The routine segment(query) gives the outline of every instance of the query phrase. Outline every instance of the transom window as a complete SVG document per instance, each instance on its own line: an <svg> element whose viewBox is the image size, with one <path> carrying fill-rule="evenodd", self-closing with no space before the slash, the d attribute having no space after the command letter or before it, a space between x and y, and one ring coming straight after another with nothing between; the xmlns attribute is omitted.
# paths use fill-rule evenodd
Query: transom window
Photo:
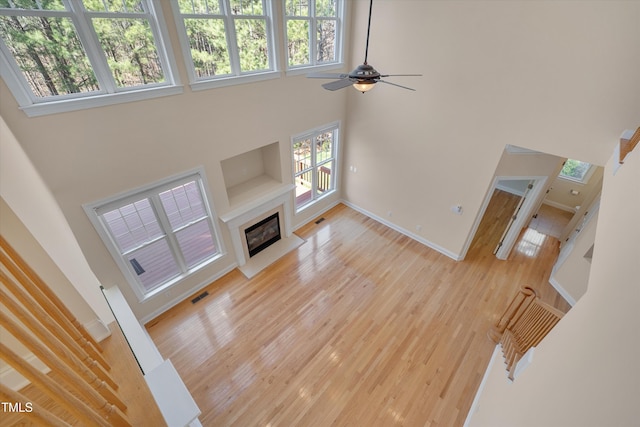
<svg viewBox="0 0 640 427"><path fill-rule="evenodd" d="M22 105L34 104L92 96L114 94L156 87L164 87L174 85L172 66L163 47L161 30L152 1L146 0L0 0L0 47L2 60L3 76L10 86L14 80L12 90ZM16 91L16 85L22 86Z"/></svg>
<svg viewBox="0 0 640 427"><path fill-rule="evenodd" d="M559 176L562 178L582 183L586 183L590 177L592 169L592 164L572 159L567 159L561 171Z"/></svg>
<svg viewBox="0 0 640 427"><path fill-rule="evenodd" d="M195 174L146 189L118 199L104 203L99 203L85 208L109 249L140 299L148 297L185 277L222 255L216 231L211 219L212 215L203 190L203 183L199 174Z"/></svg>
<svg viewBox="0 0 640 427"><path fill-rule="evenodd" d="M290 70L299 67L307 67L339 63L341 59L341 27L343 0L285 0L285 33L287 48L287 65Z"/></svg>
<svg viewBox="0 0 640 427"><path fill-rule="evenodd" d="M324 128L294 137L292 143L294 166L294 180L296 187L296 195L295 199L296 209L298 211L322 197L336 190L337 151L339 128L337 123Z"/></svg>
<svg viewBox="0 0 640 427"><path fill-rule="evenodd" d="M264 74L275 70L271 1L263 0L179 0L173 3L182 45L189 63L193 82L211 81L224 78Z"/></svg>

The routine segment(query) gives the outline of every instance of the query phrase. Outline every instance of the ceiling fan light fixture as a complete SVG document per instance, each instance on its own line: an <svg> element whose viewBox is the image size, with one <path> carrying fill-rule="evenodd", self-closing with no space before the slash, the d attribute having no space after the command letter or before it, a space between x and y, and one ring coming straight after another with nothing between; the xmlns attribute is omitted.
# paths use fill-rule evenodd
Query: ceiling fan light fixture
<svg viewBox="0 0 640 427"><path fill-rule="evenodd" d="M375 85L375 81L359 81L355 83L353 83L353 87L357 90L363 93L364 93L372 89L373 89L374 85Z"/></svg>

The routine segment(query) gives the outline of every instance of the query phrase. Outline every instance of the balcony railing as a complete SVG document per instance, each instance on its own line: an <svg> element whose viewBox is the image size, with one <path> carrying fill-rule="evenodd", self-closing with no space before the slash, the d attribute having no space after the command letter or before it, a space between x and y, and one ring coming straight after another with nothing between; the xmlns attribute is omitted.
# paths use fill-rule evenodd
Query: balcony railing
<svg viewBox="0 0 640 427"><path fill-rule="evenodd" d="M312 199L312 184L313 174L317 169L317 194L321 194L325 192L333 189L331 177L332 169L323 165L315 169L310 169L296 177L296 184L297 188L296 195L296 204L299 206L304 204ZM296 172L297 173L307 168L307 166L304 162L298 161L295 166Z"/></svg>

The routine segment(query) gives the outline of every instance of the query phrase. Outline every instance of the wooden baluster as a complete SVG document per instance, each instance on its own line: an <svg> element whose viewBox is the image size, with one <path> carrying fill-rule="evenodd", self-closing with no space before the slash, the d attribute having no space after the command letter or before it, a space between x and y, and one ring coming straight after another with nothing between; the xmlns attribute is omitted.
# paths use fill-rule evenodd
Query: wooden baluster
<svg viewBox="0 0 640 427"><path fill-rule="evenodd" d="M557 323L563 317L563 313L536 297L527 304L521 305L516 313L508 323L502 334L500 340L509 373L509 379L514 380L515 367L522 356L531 348L537 346L540 342Z"/></svg>
<svg viewBox="0 0 640 427"><path fill-rule="evenodd" d="M56 402L85 425L90 426L110 427L110 423L98 414L86 404L54 381L46 375L42 373L23 360L0 341L0 357L15 369L19 373L33 384L40 389L50 398Z"/></svg>
<svg viewBox="0 0 640 427"><path fill-rule="evenodd" d="M98 350L102 352L101 346L78 320L58 297L30 266L24 260L6 240L0 234L0 246L13 261L38 288L46 295L48 299L56 305L63 314L80 333L88 341Z"/></svg>
<svg viewBox="0 0 640 427"><path fill-rule="evenodd" d="M520 288L520 289L496 324L488 333L489 338L496 343L500 342L500 338L504 331L515 318L520 316L523 310L536 298L536 293L534 289L528 286L525 286Z"/></svg>
<svg viewBox="0 0 640 427"><path fill-rule="evenodd" d="M75 340L96 360L101 364L104 369L109 370L110 368L105 359L92 343L86 339L83 335L62 312L59 306L52 302L47 296L25 273L19 265L15 263L4 253L0 251L0 261L22 286L47 313L51 317ZM60 306L64 306L60 301Z"/></svg>
<svg viewBox="0 0 640 427"><path fill-rule="evenodd" d="M95 362L75 340L71 337L52 319L47 314L26 292L15 284L4 272L0 270L0 281L15 295L17 300L37 319L39 319L40 324L54 337L61 342L79 359L93 372L102 380L115 390L117 385L107 372L103 370L101 365ZM18 310L20 306L0 288L0 300L13 312L18 316L23 310Z"/></svg>
<svg viewBox="0 0 640 427"><path fill-rule="evenodd" d="M23 324L45 345L41 344L24 331L17 323L7 316L4 312L0 311L0 323L4 328L21 342L36 356L44 363L57 372L66 372L71 369L71 374L67 372L67 376L75 375L105 400L116 405L121 411L126 411L126 405L105 382L101 380L91 371L70 351L58 340L54 337L21 307L10 299L3 298L2 302L16 317Z"/></svg>
<svg viewBox="0 0 640 427"><path fill-rule="evenodd" d="M6 240L0 234L0 246L12 260L25 274L63 314L83 337L93 345L98 351L102 352L102 348L99 343L75 317L61 300L29 265L24 260Z"/></svg>
<svg viewBox="0 0 640 427"><path fill-rule="evenodd" d="M29 334L16 323L0 312L1 320L0 324L29 350L59 376L67 385L69 389L75 389L89 405L106 419L108 418L114 426L126 426L130 425L121 411L110 402L108 401L87 383L74 371L62 361L50 350L39 342Z"/></svg>
<svg viewBox="0 0 640 427"><path fill-rule="evenodd" d="M22 403L20 404L32 403L30 411L21 412L21 418L25 418L28 420L43 426L58 427L68 427L68 424L38 405L34 405L30 400L18 392L12 390L0 382L0 398L3 402Z"/></svg>

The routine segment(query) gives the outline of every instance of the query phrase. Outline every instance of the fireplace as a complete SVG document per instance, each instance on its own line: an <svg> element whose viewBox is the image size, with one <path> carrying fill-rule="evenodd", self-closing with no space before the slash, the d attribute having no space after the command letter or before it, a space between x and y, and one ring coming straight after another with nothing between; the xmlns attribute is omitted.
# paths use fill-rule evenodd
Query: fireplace
<svg viewBox="0 0 640 427"><path fill-rule="evenodd" d="M228 227L239 270L249 279L283 256L305 242L292 232L292 203L294 196L295 185L257 181L253 180L249 190L237 194L232 209L219 217Z"/></svg>
<svg viewBox="0 0 640 427"><path fill-rule="evenodd" d="M245 229L245 234L249 256L252 257L274 243L281 239L279 220L279 213L277 212L272 215Z"/></svg>

